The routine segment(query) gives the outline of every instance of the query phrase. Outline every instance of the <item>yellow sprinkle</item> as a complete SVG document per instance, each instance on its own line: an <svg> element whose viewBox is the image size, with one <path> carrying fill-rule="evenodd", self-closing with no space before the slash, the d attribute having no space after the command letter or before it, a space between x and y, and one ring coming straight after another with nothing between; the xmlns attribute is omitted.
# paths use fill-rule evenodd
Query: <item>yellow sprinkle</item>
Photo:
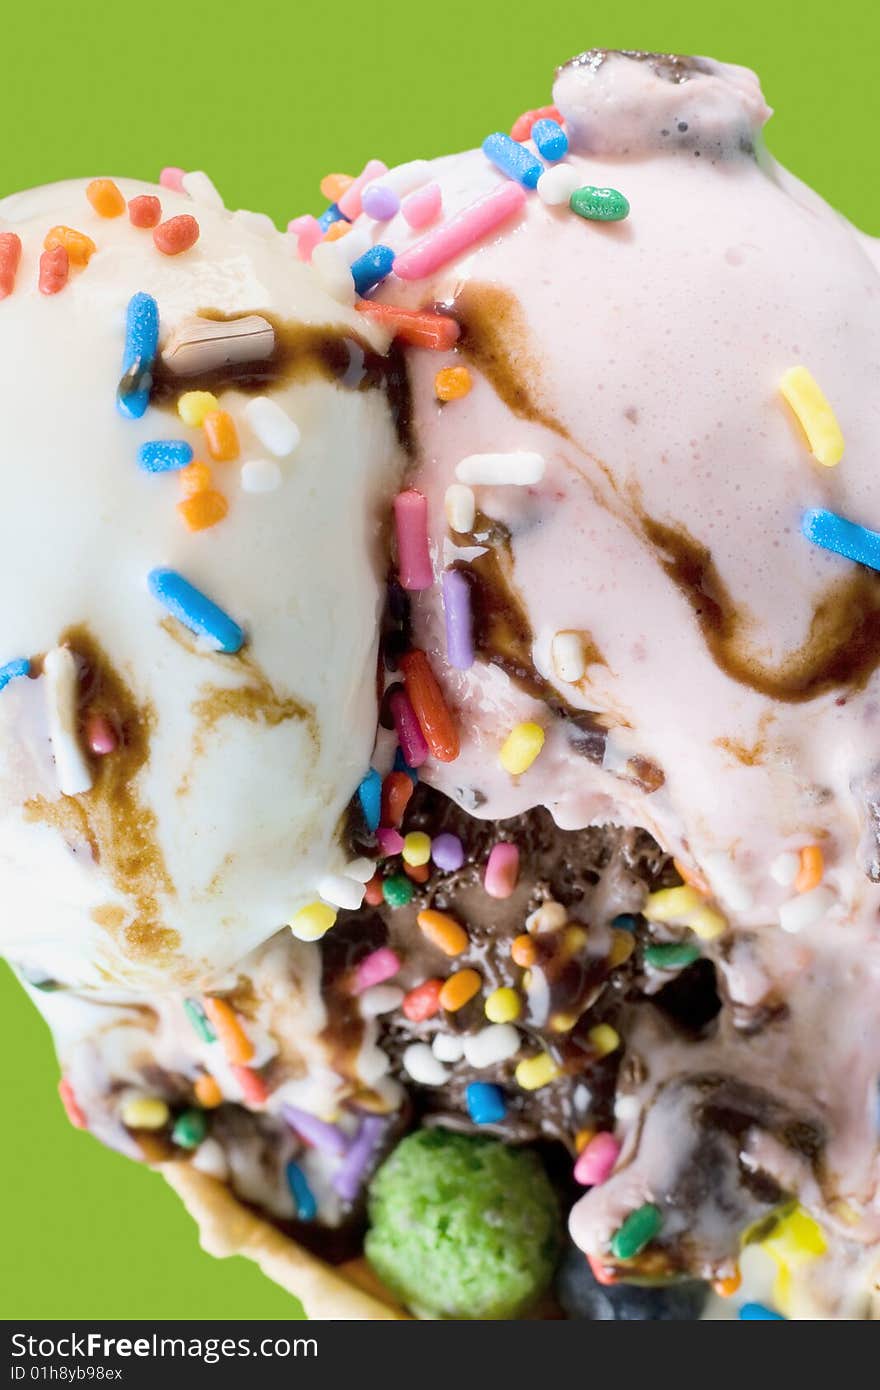
<svg viewBox="0 0 880 1390"><path fill-rule="evenodd" d="M621 1041L620 1036L614 1028L607 1024L602 1023L589 1030L588 1036L592 1045L601 1058L619 1049Z"/></svg>
<svg viewBox="0 0 880 1390"><path fill-rule="evenodd" d="M703 940L710 940L716 938L726 930L727 924L725 919L721 914L704 905L682 919L682 924L688 928L699 938Z"/></svg>
<svg viewBox="0 0 880 1390"><path fill-rule="evenodd" d="M137 1097L128 1100L122 1105L121 1116L123 1124L130 1129L158 1130L166 1124L169 1118L169 1107L162 1098Z"/></svg>
<svg viewBox="0 0 880 1390"><path fill-rule="evenodd" d="M423 832L410 832L404 838L402 854L403 860L411 866L417 867L425 864L430 860L431 846L431 838Z"/></svg>
<svg viewBox="0 0 880 1390"><path fill-rule="evenodd" d="M694 888L686 885L656 891L648 896L643 909L645 917L650 921L663 924L680 923L685 917L701 908L705 901Z"/></svg>
<svg viewBox="0 0 880 1390"><path fill-rule="evenodd" d="M569 958L583 950L588 940L588 934L583 927L572 923L566 927L562 938L564 955Z"/></svg>
<svg viewBox="0 0 880 1390"><path fill-rule="evenodd" d="M612 943L608 958L608 967L613 969L625 963L633 953L635 946L634 934L628 931L615 929L612 933Z"/></svg>
<svg viewBox="0 0 880 1390"><path fill-rule="evenodd" d="M570 1032L579 1020L580 1015L573 1013L563 1013L552 1014L549 1020L549 1025L552 1031L559 1033Z"/></svg>
<svg viewBox="0 0 880 1390"><path fill-rule="evenodd" d="M522 1089L530 1091L539 1089L551 1082L560 1075L560 1069L555 1061L546 1051L537 1055L523 1060L518 1063L515 1072L515 1080Z"/></svg>
<svg viewBox="0 0 880 1390"><path fill-rule="evenodd" d="M789 1269L824 1254L827 1249L827 1243L819 1224L801 1207L797 1207L780 1219L769 1235L761 1243L763 1249L776 1260L779 1265Z"/></svg>
<svg viewBox="0 0 880 1390"><path fill-rule="evenodd" d="M540 725L530 722L523 722L514 727L501 748L499 758L502 768L512 776L517 776L527 771L542 750L546 735Z"/></svg>
<svg viewBox="0 0 880 1390"><path fill-rule="evenodd" d="M499 987L488 996L485 1002L485 1015L492 1023L503 1023L512 1022L519 1017L522 1007L521 999L515 990L509 987Z"/></svg>
<svg viewBox="0 0 880 1390"><path fill-rule="evenodd" d="M557 930L566 925L568 917L565 907L554 900L548 900L528 916L526 920L526 929L529 934L539 934Z"/></svg>
<svg viewBox="0 0 880 1390"><path fill-rule="evenodd" d="M801 365L791 368L785 372L779 384L780 392L791 407L803 429L813 456L821 464L829 468L839 463L844 453L844 439L832 407L807 368Z"/></svg>
<svg viewBox="0 0 880 1390"><path fill-rule="evenodd" d="M178 400L177 407L179 416L186 425L193 427L201 427L207 414L219 410L219 403L217 399L212 393L205 391L190 391L181 395Z"/></svg>
<svg viewBox="0 0 880 1390"><path fill-rule="evenodd" d="M296 913L290 924L293 935L302 941L317 941L333 927L337 918L337 910L324 902L313 902Z"/></svg>

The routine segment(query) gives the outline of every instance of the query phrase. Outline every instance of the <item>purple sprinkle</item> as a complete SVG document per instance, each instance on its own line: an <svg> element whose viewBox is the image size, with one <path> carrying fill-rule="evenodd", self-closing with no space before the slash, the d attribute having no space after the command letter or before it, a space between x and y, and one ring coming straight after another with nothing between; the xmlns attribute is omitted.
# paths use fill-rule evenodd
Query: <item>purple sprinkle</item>
<svg viewBox="0 0 880 1390"><path fill-rule="evenodd" d="M474 664L474 655L470 586L464 573L458 569L447 569L443 575L443 594L446 624L447 656L450 665L457 670L467 670Z"/></svg>
<svg viewBox="0 0 880 1390"><path fill-rule="evenodd" d="M386 1129L386 1122L381 1116L365 1115L354 1139L341 1165L333 1177L332 1184L335 1190L343 1200L351 1202L355 1199L362 1185L365 1173L373 1158L376 1149Z"/></svg>
<svg viewBox="0 0 880 1390"><path fill-rule="evenodd" d="M299 1136L320 1151L336 1156L340 1156L348 1152L352 1145L352 1139L337 1126L321 1120L309 1112L285 1103L282 1107L282 1113L286 1121Z"/></svg>
<svg viewBox="0 0 880 1390"><path fill-rule="evenodd" d="M393 189L377 184L365 188L362 197L362 211L375 220L384 221L390 219L399 211L400 201Z"/></svg>
<svg viewBox="0 0 880 1390"><path fill-rule="evenodd" d="M445 872L451 872L460 868L464 861L464 848L459 837L450 833L443 833L432 840L431 857L436 867Z"/></svg>

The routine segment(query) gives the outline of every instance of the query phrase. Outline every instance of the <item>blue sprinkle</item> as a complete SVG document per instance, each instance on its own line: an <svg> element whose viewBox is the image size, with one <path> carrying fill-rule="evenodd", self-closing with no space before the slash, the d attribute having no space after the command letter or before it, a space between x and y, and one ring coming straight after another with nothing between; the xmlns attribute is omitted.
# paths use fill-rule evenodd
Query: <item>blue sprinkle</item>
<svg viewBox="0 0 880 1390"><path fill-rule="evenodd" d="M473 1082L466 1087L466 1105L471 1120L478 1125L501 1123L506 1118L507 1108L501 1087L491 1083Z"/></svg>
<svg viewBox="0 0 880 1390"><path fill-rule="evenodd" d="M802 530L805 537L818 546L876 570L880 570L880 533L868 529L824 509L811 509L805 513L802 522Z"/></svg>
<svg viewBox="0 0 880 1390"><path fill-rule="evenodd" d="M148 583L150 591L169 613L197 635L211 638L222 651L232 654L238 652L245 642L244 632L227 614L177 572L170 569L160 568L149 572Z"/></svg>
<svg viewBox="0 0 880 1390"><path fill-rule="evenodd" d="M286 1173L287 1181L297 1209L297 1218L301 1221L312 1221L317 1214L317 1203L303 1171L296 1162L291 1161L287 1164Z"/></svg>
<svg viewBox="0 0 880 1390"><path fill-rule="evenodd" d="M638 918L632 914L624 913L617 916L612 920L611 924L612 928L627 931L635 931L638 924Z"/></svg>
<svg viewBox="0 0 880 1390"><path fill-rule="evenodd" d="M502 132L496 132L486 137L482 145L482 149L487 158L500 170L511 178L527 188L534 189L544 169L543 163L531 153L526 146L514 140L508 135Z"/></svg>
<svg viewBox="0 0 880 1390"><path fill-rule="evenodd" d="M371 767L358 787L358 797L368 829L372 832L379 827L381 813L381 800L382 780L378 772Z"/></svg>
<svg viewBox="0 0 880 1390"><path fill-rule="evenodd" d="M0 692L15 678L27 676L30 670L30 661L25 658L18 658L10 661L0 667Z"/></svg>
<svg viewBox="0 0 880 1390"><path fill-rule="evenodd" d="M363 296L373 289L390 274L396 253L389 247L380 243L375 245L353 262L351 269L357 294Z"/></svg>
<svg viewBox="0 0 880 1390"><path fill-rule="evenodd" d="M399 746L396 752L392 770L405 773L410 779L415 787L418 785L419 778L417 769L412 768L406 761L402 750Z"/></svg>
<svg viewBox="0 0 880 1390"><path fill-rule="evenodd" d="M138 453L138 463L140 468L151 473L158 473L183 469L193 460L193 449L186 441L166 439L144 443Z"/></svg>
<svg viewBox="0 0 880 1390"><path fill-rule="evenodd" d="M322 232L326 233L330 226L337 221L349 221L335 203L329 205L321 216L317 219Z"/></svg>
<svg viewBox="0 0 880 1390"><path fill-rule="evenodd" d="M784 1316L759 1303L746 1303L739 1309L739 1320L787 1320Z"/></svg>
<svg viewBox="0 0 880 1390"><path fill-rule="evenodd" d="M139 291L132 297L128 304L126 318L126 334L123 358L123 374L117 393L117 405L121 414L128 418L137 419L143 416L149 403L153 367L158 349L159 319L157 302L151 295Z"/></svg>
<svg viewBox="0 0 880 1390"><path fill-rule="evenodd" d="M558 122L549 118L542 118L535 122L531 131L531 138L537 147L539 152L544 159L550 161L559 161L568 153L569 143L566 133Z"/></svg>

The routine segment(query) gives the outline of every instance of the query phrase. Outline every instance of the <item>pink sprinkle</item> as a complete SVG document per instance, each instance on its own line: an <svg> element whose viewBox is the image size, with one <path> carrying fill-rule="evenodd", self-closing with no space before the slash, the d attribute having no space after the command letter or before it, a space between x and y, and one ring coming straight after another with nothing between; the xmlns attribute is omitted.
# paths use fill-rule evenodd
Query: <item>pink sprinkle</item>
<svg viewBox="0 0 880 1390"><path fill-rule="evenodd" d="M308 263L311 259L312 253L315 248L323 239L323 233L317 219L311 215L305 215L292 220L288 225L287 231L297 236L297 253L300 260Z"/></svg>
<svg viewBox="0 0 880 1390"><path fill-rule="evenodd" d="M376 832L377 843L380 851L380 857L390 857L402 852L404 845L403 838L396 829L381 827Z"/></svg>
<svg viewBox="0 0 880 1390"><path fill-rule="evenodd" d="M110 721L104 716L100 714L92 714L87 717L85 729L87 745L92 753L100 756L113 753L118 748L118 741L116 733Z"/></svg>
<svg viewBox="0 0 880 1390"><path fill-rule="evenodd" d="M411 227L418 230L428 225L439 215L442 205L442 196L440 184L432 182L406 196L400 206L404 218Z"/></svg>
<svg viewBox="0 0 880 1390"><path fill-rule="evenodd" d="M389 706L394 721L400 747L405 761L410 768L419 768L427 759L429 750L413 707L405 691L401 688L392 692L389 698Z"/></svg>
<svg viewBox="0 0 880 1390"><path fill-rule="evenodd" d="M356 969L355 992L360 993L393 977L401 968L400 958L391 948L383 947L374 951L359 963Z"/></svg>
<svg viewBox="0 0 880 1390"><path fill-rule="evenodd" d="M427 500L421 492L411 488L398 494L394 500L394 509L398 556L398 577L403 588L412 591L419 591L432 587L433 573L428 544L427 517Z"/></svg>
<svg viewBox="0 0 880 1390"><path fill-rule="evenodd" d="M66 1078L62 1078L58 1084L58 1093L70 1123L76 1128L81 1129L87 1128L87 1120L77 1101L72 1087Z"/></svg>
<svg viewBox="0 0 880 1390"><path fill-rule="evenodd" d="M621 1148L620 1142L609 1132L599 1132L593 1136L579 1155L574 1168L574 1180L584 1186L594 1186L605 1182L612 1173Z"/></svg>
<svg viewBox="0 0 880 1390"><path fill-rule="evenodd" d="M159 181L160 185L178 192L184 192L182 181L186 172L184 169L174 166L168 166L163 168L160 174Z"/></svg>
<svg viewBox="0 0 880 1390"><path fill-rule="evenodd" d="M487 894L496 899L502 899L510 897L517 885L520 859L518 847L510 842L502 842L495 845L490 853L486 866L484 877L484 888Z"/></svg>
<svg viewBox="0 0 880 1390"><path fill-rule="evenodd" d="M388 172L387 165L381 161L373 159L367 162L362 172L346 190L344 194L340 197L336 205L341 213L350 221L355 220L360 214L362 210L362 192L366 185L373 180Z"/></svg>
<svg viewBox="0 0 880 1390"><path fill-rule="evenodd" d="M246 1101L250 1106L259 1106L264 1104L269 1097L270 1091L262 1075L258 1072L247 1066L235 1064L231 1068Z"/></svg>
<svg viewBox="0 0 880 1390"><path fill-rule="evenodd" d="M448 221L431 231L408 250L395 258L392 271L402 280L415 280L425 278L477 243L491 231L523 208L526 200L526 190L518 183L508 180L456 214Z"/></svg>

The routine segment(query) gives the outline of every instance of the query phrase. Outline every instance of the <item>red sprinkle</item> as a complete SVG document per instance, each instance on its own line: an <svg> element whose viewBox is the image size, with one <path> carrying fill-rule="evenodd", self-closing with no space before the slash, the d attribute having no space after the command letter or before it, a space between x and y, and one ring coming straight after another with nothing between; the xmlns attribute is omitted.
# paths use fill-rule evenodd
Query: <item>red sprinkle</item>
<svg viewBox="0 0 880 1390"><path fill-rule="evenodd" d="M400 341L411 346L443 351L451 349L460 336L460 326L452 317L429 310L412 310L367 300L359 300L356 309L377 321Z"/></svg>
<svg viewBox="0 0 880 1390"><path fill-rule="evenodd" d="M19 236L14 233L6 232L0 234L0 301L12 293L22 252L22 244Z"/></svg>
<svg viewBox="0 0 880 1390"><path fill-rule="evenodd" d="M269 1097L270 1091L262 1075L251 1068L240 1064L234 1064L231 1069L248 1103L257 1106L264 1104Z"/></svg>
<svg viewBox="0 0 880 1390"><path fill-rule="evenodd" d="M511 135L514 140L524 141L530 138L533 125L540 119L550 118L562 125L563 119L558 109L554 105L548 106L524 112L516 120L511 130Z"/></svg>
<svg viewBox="0 0 880 1390"><path fill-rule="evenodd" d="M410 777L405 772L393 771L385 777L382 785L381 804L381 823L383 827L397 829L401 826L406 808L413 794L414 786Z"/></svg>
<svg viewBox="0 0 880 1390"><path fill-rule="evenodd" d="M76 1129L87 1129L86 1117L77 1102L71 1085L66 1078L61 1078L58 1084L58 1093L69 1121Z"/></svg>
<svg viewBox="0 0 880 1390"><path fill-rule="evenodd" d="M161 203L159 198L153 195L139 195L129 201L128 207L130 220L135 227L142 228L154 228L161 220Z"/></svg>
<svg viewBox="0 0 880 1390"><path fill-rule="evenodd" d="M176 255L191 249L199 239L200 229L197 220L189 214L181 214L159 224L153 231L153 240L158 250L166 255Z"/></svg>
<svg viewBox="0 0 880 1390"><path fill-rule="evenodd" d="M436 1015L440 1010L440 995L444 982L437 978L432 978L409 991L404 998L401 1006L404 1014L410 1021L419 1022L426 1020Z"/></svg>
<svg viewBox="0 0 880 1390"><path fill-rule="evenodd" d="M384 900L382 885L382 881L379 875L375 875L367 883L365 889L365 902L369 905L375 907L380 906Z"/></svg>
<svg viewBox="0 0 880 1390"><path fill-rule="evenodd" d="M86 742L91 752L100 756L115 752L118 746L118 740L116 732L107 716L95 713L87 716L85 726Z"/></svg>
<svg viewBox="0 0 880 1390"><path fill-rule="evenodd" d="M40 292L45 295L54 295L64 288L67 283L69 275L69 257L66 249L60 245L41 253L39 264L39 279L38 283Z"/></svg>
<svg viewBox="0 0 880 1390"><path fill-rule="evenodd" d="M431 871L429 865L411 865L404 862L403 867L405 874L413 881L419 884L423 884L427 882L430 876Z"/></svg>
<svg viewBox="0 0 880 1390"><path fill-rule="evenodd" d="M594 1277L599 1284L605 1286L610 1286L619 1282L614 1272L602 1265L598 1257L593 1255L587 1254L586 1258L590 1266Z"/></svg>
<svg viewBox="0 0 880 1390"><path fill-rule="evenodd" d="M401 657L400 664L404 677L406 691L430 751L437 760L443 762L452 762L458 757L460 750L459 734L438 683L425 653L416 648Z"/></svg>

